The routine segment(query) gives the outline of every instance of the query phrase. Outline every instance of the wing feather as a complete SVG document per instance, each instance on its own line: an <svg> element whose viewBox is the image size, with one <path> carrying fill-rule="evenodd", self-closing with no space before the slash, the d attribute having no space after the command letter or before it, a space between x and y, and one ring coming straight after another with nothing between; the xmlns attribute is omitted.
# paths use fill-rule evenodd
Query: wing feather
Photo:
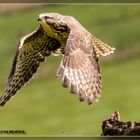
<svg viewBox="0 0 140 140"><path fill-rule="evenodd" d="M3 94L0 98L0 106L3 106L18 90L30 80L34 74L35 73L36 73L40 63L41 62L45 60L46 53L46 49L44 45L42 44L46 44L41 28L39 28L39 29L25 36L21 39L19 44L16 50L16 53L14 58L13 63L10 74L9 75L7 84ZM47 38L46 39L47 41Z"/></svg>
<svg viewBox="0 0 140 140"><path fill-rule="evenodd" d="M80 38L81 39L74 37L77 39L72 38L73 36L74 35L70 35L67 42L66 47L66 52L62 59L62 60L58 68L56 75L60 80L61 78L62 85L67 88L71 91L71 93L77 94L79 96L79 100L82 101L87 100L88 104L92 104L94 102L92 101L97 101L100 96L101 90L101 82L100 69L98 63L98 59L96 54L93 48L90 45L89 48L86 44L82 44L85 42Z"/></svg>

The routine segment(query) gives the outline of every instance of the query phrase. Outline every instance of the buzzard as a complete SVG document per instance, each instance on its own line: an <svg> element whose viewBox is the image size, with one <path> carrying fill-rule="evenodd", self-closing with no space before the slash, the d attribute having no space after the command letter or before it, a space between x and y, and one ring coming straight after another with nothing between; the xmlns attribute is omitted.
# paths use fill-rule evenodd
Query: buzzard
<svg viewBox="0 0 140 140"><path fill-rule="evenodd" d="M60 14L58 13L43 13L38 16L39 28L36 30L26 35L20 39L13 62L12 68L8 78L7 84L3 94L0 98L0 106L2 106L14 95L15 95L18 90L29 81L37 70L41 62L45 61L45 58L51 55L58 56L56 55L62 54L63 57L57 70L56 77L60 79L63 86L69 89L71 93L79 95L79 100L82 101L86 100L88 104L92 104L93 102L98 100L101 95L101 80L100 69L98 61L99 54L105 56L113 53L114 49L104 43L86 30L74 17Z"/></svg>

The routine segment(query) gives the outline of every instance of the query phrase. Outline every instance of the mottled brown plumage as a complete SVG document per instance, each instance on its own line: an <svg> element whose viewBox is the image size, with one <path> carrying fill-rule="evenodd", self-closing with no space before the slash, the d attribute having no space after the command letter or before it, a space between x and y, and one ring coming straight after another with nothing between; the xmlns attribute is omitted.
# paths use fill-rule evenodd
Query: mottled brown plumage
<svg viewBox="0 0 140 140"><path fill-rule="evenodd" d="M74 18L70 16L67 16L56 13L45 13L39 15L38 20L41 26L37 30L21 38L21 39L17 48L15 57L14 58L12 68L8 80L4 93L0 99L0 105L3 106L10 98L13 95L30 79L37 70L39 66L40 62L44 61L46 57L52 54L55 55L62 54L63 56L62 60L56 74L57 78L61 79L62 85L67 88L73 93L78 95L81 102L82 101L87 100L88 104L92 104L94 100L96 102L101 95L101 83L100 68L98 62L98 55L102 55L104 56L114 52L112 48L95 37L90 33Z"/></svg>

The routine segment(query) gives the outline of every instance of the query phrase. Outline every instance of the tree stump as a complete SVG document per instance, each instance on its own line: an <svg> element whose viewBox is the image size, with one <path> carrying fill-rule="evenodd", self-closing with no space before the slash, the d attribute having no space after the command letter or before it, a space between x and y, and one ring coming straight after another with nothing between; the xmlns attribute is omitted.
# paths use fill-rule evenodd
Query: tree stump
<svg viewBox="0 0 140 140"><path fill-rule="evenodd" d="M120 113L117 111L115 111L112 115L105 120L103 121L102 128L102 134L100 135L105 136L140 136L140 122L130 122L132 121L124 122L120 121Z"/></svg>

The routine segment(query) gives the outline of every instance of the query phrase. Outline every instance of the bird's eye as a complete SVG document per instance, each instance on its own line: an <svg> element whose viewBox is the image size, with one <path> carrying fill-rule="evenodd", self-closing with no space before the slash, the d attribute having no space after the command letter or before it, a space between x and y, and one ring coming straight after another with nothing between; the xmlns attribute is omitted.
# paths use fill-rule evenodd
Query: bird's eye
<svg viewBox="0 0 140 140"><path fill-rule="evenodd" d="M46 20L50 18L49 16L45 16L45 18Z"/></svg>

